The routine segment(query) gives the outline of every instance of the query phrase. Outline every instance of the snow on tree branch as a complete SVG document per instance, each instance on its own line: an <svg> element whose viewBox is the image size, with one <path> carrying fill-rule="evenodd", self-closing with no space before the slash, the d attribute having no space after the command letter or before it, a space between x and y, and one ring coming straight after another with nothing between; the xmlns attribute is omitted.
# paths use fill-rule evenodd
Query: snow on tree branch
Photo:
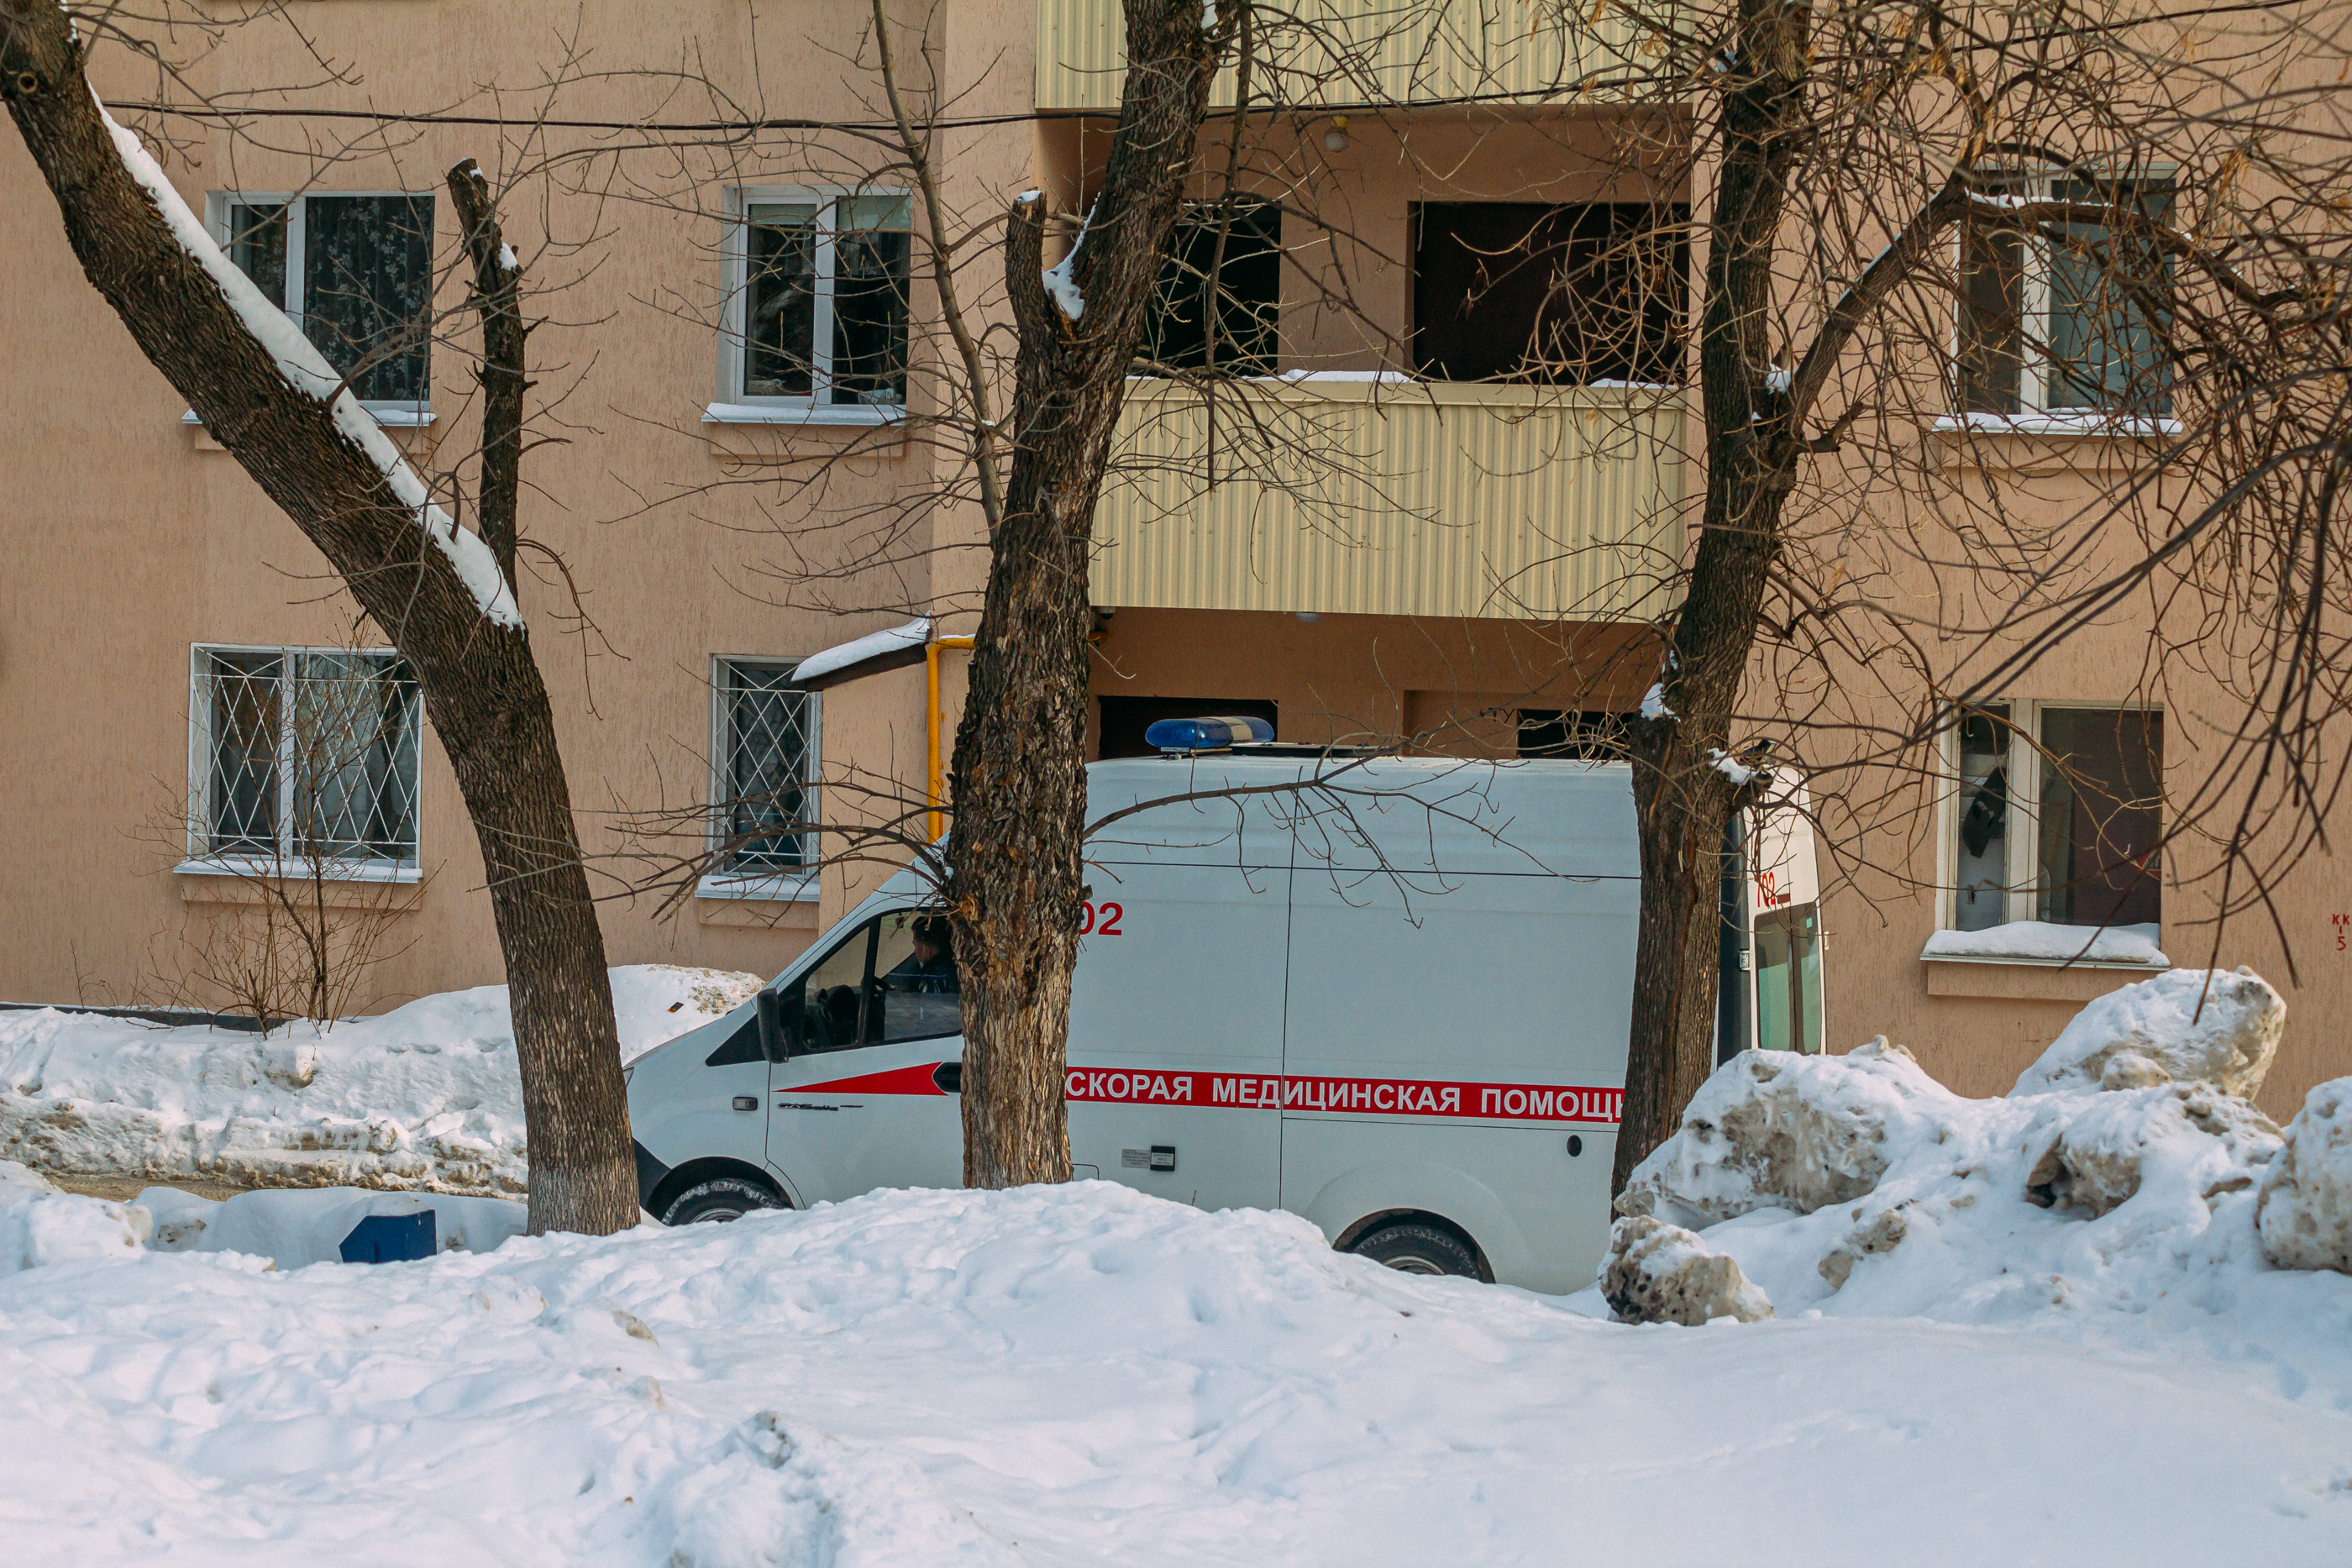
<svg viewBox="0 0 2352 1568"><path fill-rule="evenodd" d="M270 356L287 384L309 397L329 402L337 429L375 465L402 504L414 511L425 536L443 554L488 621L520 633L525 627L510 587L488 545L432 502L427 487L316 347L225 255L134 133L118 124L98 100L98 112L131 174L152 200L177 243L213 279L245 328Z"/></svg>

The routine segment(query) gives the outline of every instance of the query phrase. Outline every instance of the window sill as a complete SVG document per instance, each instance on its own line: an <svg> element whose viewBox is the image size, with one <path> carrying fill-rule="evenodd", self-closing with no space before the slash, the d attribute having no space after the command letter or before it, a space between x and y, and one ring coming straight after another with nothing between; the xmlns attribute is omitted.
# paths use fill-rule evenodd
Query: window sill
<svg viewBox="0 0 2352 1568"><path fill-rule="evenodd" d="M902 406L854 404L831 406L757 404L734 402L713 402L705 407L700 422L708 424L851 427L874 428L904 423L908 411Z"/></svg>
<svg viewBox="0 0 2352 1568"><path fill-rule="evenodd" d="M244 861L226 859L190 859L174 865L173 873L182 876L272 882L307 882L311 879L308 868L290 866L277 862ZM386 864L354 862L325 872L319 880L331 883L413 884L422 882L421 870L415 863Z"/></svg>
<svg viewBox="0 0 2352 1568"><path fill-rule="evenodd" d="M820 899L819 878L813 873L765 876L732 875L704 876L698 883L696 896L702 899L786 903L813 903Z"/></svg>
<svg viewBox="0 0 2352 1568"><path fill-rule="evenodd" d="M1938 415L1932 427L1936 433L1945 434L1970 434L1987 435L2053 436L2115 440L2168 438L2180 434L2181 422L2170 417L2151 418L2117 416L2096 413L2071 414L2017 414L1969 413Z"/></svg>
<svg viewBox="0 0 2352 1568"><path fill-rule="evenodd" d="M384 429L415 429L429 427L436 422L436 416L429 409L408 404L371 407L362 403L362 408ZM194 410L184 411L181 420L182 424L203 428L204 422Z"/></svg>

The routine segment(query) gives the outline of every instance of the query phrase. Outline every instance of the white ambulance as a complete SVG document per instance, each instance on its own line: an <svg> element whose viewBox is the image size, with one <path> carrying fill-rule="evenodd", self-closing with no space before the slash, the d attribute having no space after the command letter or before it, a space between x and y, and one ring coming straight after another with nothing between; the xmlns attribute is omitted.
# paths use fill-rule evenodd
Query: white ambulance
<svg viewBox="0 0 2352 1568"><path fill-rule="evenodd" d="M1089 898L1072 995L1066 1089L1074 1172L1206 1207L1276 1207L1306 1216L1339 1246L1415 1271L1455 1273L1556 1292L1587 1284L1606 1240L1614 1130L1621 1113L1640 885L1630 768L1615 762L1344 759L1264 746L1091 765L1087 848ZM885 884L742 1009L636 1059L627 1071L642 1201L667 1224L733 1218L753 1207L839 1200L879 1187L958 1186L961 1175L960 1002L944 926L911 871ZM1815 912L1784 895L1812 886L1811 841L1801 816L1784 811L1755 834L1760 873L1737 878L1726 1051L1753 1041L1819 1049L1818 942L1796 988L1815 998L1810 1040L1789 1033L1792 925L1817 933ZM1763 964L1748 929L1759 912L1779 937Z"/></svg>

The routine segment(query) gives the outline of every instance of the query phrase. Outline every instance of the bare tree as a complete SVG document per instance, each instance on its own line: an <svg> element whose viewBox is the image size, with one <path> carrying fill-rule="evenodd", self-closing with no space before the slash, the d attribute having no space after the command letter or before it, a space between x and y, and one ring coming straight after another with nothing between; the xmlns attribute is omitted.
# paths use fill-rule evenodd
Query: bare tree
<svg viewBox="0 0 2352 1568"><path fill-rule="evenodd" d="M2014 5L1822 6L1785 0L1732 0L1720 5L1627 6L1643 31L1615 81L1629 103L1688 110L1673 125L1627 120L1620 156L1694 193L1689 230L1699 262L1686 374L1696 388L1705 476L1656 685L1630 734L1643 839L1643 893L1625 1120L1616 1149L1616 1183L1672 1130L1715 1061L1718 908L1727 822L1761 787L1766 755L1836 799L1832 847L1849 866L1917 832L1948 735L2039 659L2122 610L2141 617L2139 689L2156 695L2170 670L2242 671L2259 718L2213 747L2206 780L2168 823L2167 844L2206 836L2225 920L2262 827L2283 806L2316 833L2332 789L2314 737L2344 712L2317 629L2341 593L2328 520L2347 434L2340 394L2342 175L2326 154L2341 131L2340 47L2310 5L2251 6L2221 23L2186 9ZM2062 504L2035 506L2003 477L2033 465L2017 442L2095 437L2099 461L2069 463ZM2227 653L2210 639L2226 625L2247 632Z"/></svg>
<svg viewBox="0 0 2352 1568"><path fill-rule="evenodd" d="M105 29L103 14L79 18L44 0L0 4L0 94L58 203L68 239L86 273L147 355L260 486L317 545L415 674L427 715L450 759L481 845L509 984L531 1156L530 1228L609 1233L636 1221L635 1188L608 974L547 695L510 585L513 435L489 434L483 510L506 518L485 538L458 528L354 400L341 377L217 249L137 139L110 121L86 80L83 28ZM513 280L479 190L463 169L452 174L478 253L478 287L490 322L492 404L519 414L520 399L504 396L520 366L504 357Z"/></svg>

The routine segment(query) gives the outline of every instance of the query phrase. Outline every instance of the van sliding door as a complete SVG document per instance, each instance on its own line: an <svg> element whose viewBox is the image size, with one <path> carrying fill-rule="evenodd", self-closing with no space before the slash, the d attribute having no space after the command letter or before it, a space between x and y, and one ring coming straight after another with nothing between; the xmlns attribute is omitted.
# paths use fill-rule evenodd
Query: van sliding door
<svg viewBox="0 0 2352 1568"><path fill-rule="evenodd" d="M1072 1156L1080 1172L1204 1208L1275 1206L1279 1185L1279 1094L1290 841L1283 797L1177 802L1113 824L1088 842L1087 875L1090 893L1072 992L1067 1081ZM1145 799L1223 787L1226 764L1208 758L1121 768L1122 783L1139 775ZM1286 781L1297 770L1259 762L1236 770L1236 785ZM1121 802L1090 799L1090 818L1100 818Z"/></svg>

